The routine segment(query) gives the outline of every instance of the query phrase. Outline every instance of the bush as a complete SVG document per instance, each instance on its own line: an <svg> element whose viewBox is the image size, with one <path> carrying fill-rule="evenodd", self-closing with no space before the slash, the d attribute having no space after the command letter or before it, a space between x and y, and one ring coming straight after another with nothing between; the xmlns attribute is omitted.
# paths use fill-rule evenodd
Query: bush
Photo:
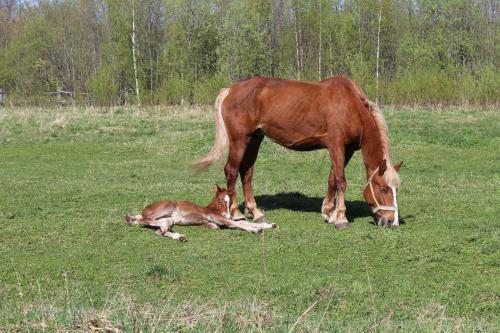
<svg viewBox="0 0 500 333"><path fill-rule="evenodd" d="M192 91L190 83L186 80L179 78L172 78L172 79L164 81L160 88L155 91L156 100L161 104L172 104L176 105L181 104L190 103Z"/></svg>
<svg viewBox="0 0 500 333"><path fill-rule="evenodd" d="M103 65L90 79L87 85L88 89L90 92L92 100L99 105L110 105L115 104L118 94L118 88L114 80L112 68L108 65Z"/></svg>
<svg viewBox="0 0 500 333"><path fill-rule="evenodd" d="M230 84L227 79L220 75L214 76L203 81L198 82L194 83L193 88L193 104L213 104L221 88L228 87Z"/></svg>

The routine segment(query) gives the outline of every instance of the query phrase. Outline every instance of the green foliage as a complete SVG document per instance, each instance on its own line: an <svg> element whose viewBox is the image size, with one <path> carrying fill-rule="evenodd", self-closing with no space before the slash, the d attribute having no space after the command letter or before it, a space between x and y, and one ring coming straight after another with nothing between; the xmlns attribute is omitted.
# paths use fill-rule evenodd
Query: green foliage
<svg viewBox="0 0 500 333"><path fill-rule="evenodd" d="M219 92L221 88L226 87L230 84L226 78L220 75L208 78L195 83L193 87L193 103L198 104L205 104L210 105L214 103L215 99Z"/></svg>
<svg viewBox="0 0 500 333"><path fill-rule="evenodd" d="M90 78L88 85L88 89L95 103L99 105L113 105L117 99L118 93L118 87L114 80L113 73L111 66L105 65L100 68L95 75Z"/></svg>
<svg viewBox="0 0 500 333"><path fill-rule="evenodd" d="M258 75L315 81L343 73L356 80L371 99L379 98L381 103L411 104L498 104L499 67L498 12L493 2L474 0L416 0L356 0L338 1L316 0L282 0L278 1L252 0L95 0L91 1L41 1L39 6L30 6L28 2L16 2L12 10L0 8L1 31L0 58L0 86L6 90L13 101L19 98L43 100L48 92L62 90L74 92L78 101L101 104L135 104L136 75L142 100L147 104L164 103L214 103L209 94L221 88L212 86L222 81L225 85ZM132 8L135 12L137 73L134 72L132 46ZM113 84L97 84L100 79Z"/></svg>
<svg viewBox="0 0 500 333"><path fill-rule="evenodd" d="M189 103L191 99L192 90L189 81L178 78L172 78L169 80L165 80L162 85L162 87L158 89L156 93L157 99L160 103L164 103L176 105L180 104Z"/></svg>

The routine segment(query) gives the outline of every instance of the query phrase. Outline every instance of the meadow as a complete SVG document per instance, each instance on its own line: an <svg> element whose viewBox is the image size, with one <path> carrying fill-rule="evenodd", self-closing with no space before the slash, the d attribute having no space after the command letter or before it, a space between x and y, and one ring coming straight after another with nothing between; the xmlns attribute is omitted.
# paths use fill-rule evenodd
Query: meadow
<svg viewBox="0 0 500 333"><path fill-rule="evenodd" d="M178 227L174 230L186 234L189 242L183 243L156 236L150 229L126 226L123 215L141 210L147 203L164 198L186 199L205 205L211 198L214 183L224 185L223 161L202 175L194 176L186 165L209 150L214 137L211 107L32 109L0 108L0 331L49 332L58 331L151 332L190 331L313 332L492 332L500 330L499 282L500 113L493 111L446 109L383 109L389 128L394 162L404 160L398 198L403 224L398 230L374 227L370 211L361 197L366 175L358 152L347 168L347 213L353 228L340 231L322 221L320 209L331 164L326 151L291 152L265 139L256 164L253 183L258 205L280 229L267 231L260 236L236 230L211 230L193 227Z"/></svg>

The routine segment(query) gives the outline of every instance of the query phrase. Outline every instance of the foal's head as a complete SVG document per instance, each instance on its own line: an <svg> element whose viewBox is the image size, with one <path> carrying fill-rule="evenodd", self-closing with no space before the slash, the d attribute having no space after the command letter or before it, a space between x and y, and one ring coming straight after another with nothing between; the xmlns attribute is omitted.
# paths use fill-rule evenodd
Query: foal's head
<svg viewBox="0 0 500 333"><path fill-rule="evenodd" d="M364 190L364 196L366 201L370 206L375 216L376 221L379 226L388 226L399 227L399 221L397 199L397 191L400 185L400 180L398 172L403 162L402 161L393 166L387 164L389 163L384 159L376 170L372 174L369 178Z"/></svg>
<svg viewBox="0 0 500 333"><path fill-rule="evenodd" d="M231 218L230 209L232 202L231 198L231 194L225 189L221 188L217 185L215 185L214 190L215 196L209 206L211 208L215 210L219 214L229 219Z"/></svg>

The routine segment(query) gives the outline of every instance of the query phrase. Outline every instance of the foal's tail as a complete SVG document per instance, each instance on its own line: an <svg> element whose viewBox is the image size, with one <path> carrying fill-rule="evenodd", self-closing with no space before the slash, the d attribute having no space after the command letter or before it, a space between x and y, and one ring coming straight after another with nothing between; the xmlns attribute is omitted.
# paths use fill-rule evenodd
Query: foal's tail
<svg viewBox="0 0 500 333"><path fill-rule="evenodd" d="M220 90L215 103L216 112L215 115L215 123L216 131L214 144L212 148L209 153L205 156L195 161L191 164L193 168L197 173L201 172L205 170L214 162L220 158L223 154L228 145L228 137L226 128L222 114L222 103L229 93L230 88L224 88Z"/></svg>

